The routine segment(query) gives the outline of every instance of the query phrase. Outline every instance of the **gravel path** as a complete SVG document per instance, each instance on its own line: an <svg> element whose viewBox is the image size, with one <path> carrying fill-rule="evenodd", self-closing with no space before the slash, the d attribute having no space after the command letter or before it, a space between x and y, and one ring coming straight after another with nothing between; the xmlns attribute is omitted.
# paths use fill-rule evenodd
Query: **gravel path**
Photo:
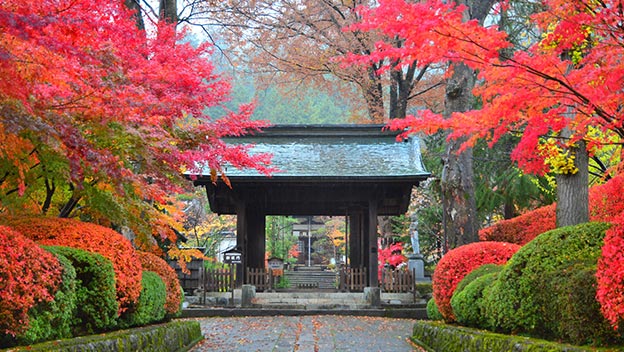
<svg viewBox="0 0 624 352"><path fill-rule="evenodd" d="M324 316L281 316L267 317L197 318L200 323L205 339L192 349L193 352L214 351L297 351L301 352L348 351L363 351L370 352L381 351L398 352L419 350L410 344L408 338L411 334L414 320L371 317L322 315Z"/></svg>

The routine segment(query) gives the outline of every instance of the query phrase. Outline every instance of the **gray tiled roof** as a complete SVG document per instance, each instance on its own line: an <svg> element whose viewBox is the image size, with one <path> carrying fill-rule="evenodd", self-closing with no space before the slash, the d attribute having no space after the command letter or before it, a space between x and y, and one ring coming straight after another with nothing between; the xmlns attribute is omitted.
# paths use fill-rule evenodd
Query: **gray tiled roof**
<svg viewBox="0 0 624 352"><path fill-rule="evenodd" d="M403 142L396 142L396 133L382 131L382 126L377 125L307 126L281 126L269 128L259 135L226 139L228 143L252 144L251 153L269 153L273 155L272 165L282 171L273 174L274 178L287 177L415 177L423 178L429 175L422 163L418 138L413 137ZM257 171L250 169L240 170L230 166L225 171L229 177L249 177L262 176Z"/></svg>

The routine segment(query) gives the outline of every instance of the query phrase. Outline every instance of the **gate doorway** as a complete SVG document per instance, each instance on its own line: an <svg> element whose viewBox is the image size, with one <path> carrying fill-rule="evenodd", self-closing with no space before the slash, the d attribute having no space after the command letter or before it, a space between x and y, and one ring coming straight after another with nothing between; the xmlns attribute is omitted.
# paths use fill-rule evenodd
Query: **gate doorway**
<svg viewBox="0 0 624 352"><path fill-rule="evenodd" d="M397 141L398 132L383 130L383 125L278 125L266 129L259 134L226 139L226 143L246 145L251 153L272 153L272 165L280 171L269 177L259 174L255 170L227 168L229 186L220 179L215 182L211 179L209 170L195 180L195 184L205 186L212 211L218 214L237 214L237 247L242 249L242 265L238 265L235 278L237 287L249 282L255 273L266 273L265 257L267 216L276 215L309 217L313 215L332 216L346 216L349 235L346 241L348 266L344 268L350 272L364 268L366 287L380 287L377 259L377 217L384 215L400 215L407 211L412 188L428 177L421 160L418 138L414 137ZM311 254L305 265L312 267Z"/></svg>

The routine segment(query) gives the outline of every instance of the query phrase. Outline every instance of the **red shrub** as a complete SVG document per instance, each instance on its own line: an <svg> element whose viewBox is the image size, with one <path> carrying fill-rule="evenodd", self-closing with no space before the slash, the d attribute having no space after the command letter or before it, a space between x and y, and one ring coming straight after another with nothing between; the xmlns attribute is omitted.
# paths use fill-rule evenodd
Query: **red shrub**
<svg viewBox="0 0 624 352"><path fill-rule="evenodd" d="M591 221L610 222L624 212L624 174L621 174L614 177L604 184L595 186L590 189L589 196L589 208Z"/></svg>
<svg viewBox="0 0 624 352"><path fill-rule="evenodd" d="M553 229L556 227L556 215L555 204L551 204L526 213L512 219L500 221L492 226L485 228L479 231L479 237L481 241L492 241L507 242L522 245L527 243L540 234Z"/></svg>
<svg viewBox="0 0 624 352"><path fill-rule="evenodd" d="M41 248L31 240L17 232L5 226L0 226L0 334L8 334L14 336L22 333L29 327L28 311L38 303L52 300L61 280L62 268L55 257Z"/></svg>
<svg viewBox="0 0 624 352"><path fill-rule="evenodd" d="M520 249L519 245L503 242L478 242L462 246L454 249L445 254L441 259L436 267L433 277L433 296L438 307L445 320L451 322L455 320L450 301L457 284L468 274L473 270L484 264L505 264L509 258Z"/></svg>
<svg viewBox="0 0 624 352"><path fill-rule="evenodd" d="M172 267L168 265L166 261L159 257L151 253L138 251L139 258L143 269L157 273L162 279L165 284L167 292L165 307L166 312L173 315L179 311L182 297L181 293L181 289L176 272Z"/></svg>
<svg viewBox="0 0 624 352"><path fill-rule="evenodd" d="M489 227L480 230L479 236L482 241L501 241L520 244L525 244L540 234L553 229L556 227L556 214L555 205L553 204L526 213L512 219L501 221ZM592 187L589 191L589 199L590 221L609 222L616 216L624 212L624 174L614 177L606 183Z"/></svg>
<svg viewBox="0 0 624 352"><path fill-rule="evenodd" d="M596 297L601 307L602 314L612 325L617 330L624 318L624 216L621 216L614 220L615 224L606 233L602 250L602 255L598 262L596 275L597 281L597 288Z"/></svg>
<svg viewBox="0 0 624 352"><path fill-rule="evenodd" d="M113 230L102 226L70 219L54 218L13 218L4 220L9 226L30 238L43 245L58 245L82 249L91 252L98 253L107 258L112 262L115 272L117 299L120 305L120 313L137 302L141 291L141 281L142 273L141 264L132 245L129 240Z"/></svg>
<svg viewBox="0 0 624 352"><path fill-rule="evenodd" d="M399 242L393 244L386 248L381 248L381 244L379 242L378 261L378 271L381 278L381 273L384 269L386 264L390 265L392 268L396 268L401 264L407 262L407 258L402 254L403 250L403 243Z"/></svg>

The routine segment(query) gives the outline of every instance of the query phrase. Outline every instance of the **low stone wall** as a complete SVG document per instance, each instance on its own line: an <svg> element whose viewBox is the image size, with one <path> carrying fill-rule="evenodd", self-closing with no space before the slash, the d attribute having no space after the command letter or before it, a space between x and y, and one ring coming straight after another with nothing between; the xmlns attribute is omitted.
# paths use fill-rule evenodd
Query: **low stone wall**
<svg viewBox="0 0 624 352"><path fill-rule="evenodd" d="M109 352L162 351L162 352L187 351L203 338L199 323L195 321L175 321L168 323L126 330L122 330L104 334L85 336L64 340L52 341L25 347L19 347L11 348L11 351L38 351L87 352L91 351L104 352Z"/></svg>
<svg viewBox="0 0 624 352"><path fill-rule="evenodd" d="M608 351L608 349L586 348L568 345L559 344L552 342L524 337L499 334L473 329L448 325L441 322L417 321L414 326L413 341L430 352L477 352L490 351L503 352L507 351L520 352L545 351L558 352L571 352Z"/></svg>

